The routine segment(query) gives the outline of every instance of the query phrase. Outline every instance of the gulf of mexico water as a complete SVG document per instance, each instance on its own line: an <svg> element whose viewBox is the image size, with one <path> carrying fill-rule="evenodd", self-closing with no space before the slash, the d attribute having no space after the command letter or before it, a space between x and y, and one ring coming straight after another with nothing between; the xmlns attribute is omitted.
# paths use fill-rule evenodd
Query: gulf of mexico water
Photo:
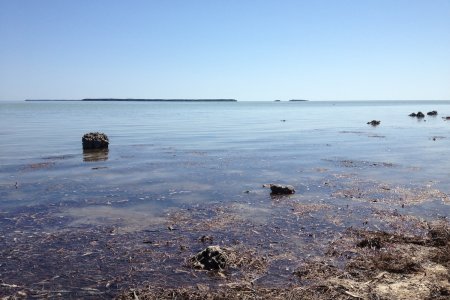
<svg viewBox="0 0 450 300"><path fill-rule="evenodd" d="M330 197L329 191L321 189L320 183L329 175L353 176L359 180L372 180L400 186L432 186L443 193L450 193L450 161L447 156L450 143L450 122L441 117L450 116L450 101L336 101L331 102L232 102L228 103L106 102L0 102L0 212L5 215L21 209L31 209L35 207L58 206L58 214L72 218L72 224L114 224L127 218L129 230L138 230L163 220L167 210L179 207L246 201L248 192L254 193L254 203L269 203L269 193L261 188L264 183L285 183L295 186L299 194L312 199L325 199ZM83 153L81 142L83 134L92 131L106 132L110 140L109 151L97 154ZM449 214L448 205L429 206L429 212L418 209L416 213L431 216ZM412 112L438 110L439 116L418 119L407 116ZM374 119L382 123L375 128L365 123Z"/></svg>

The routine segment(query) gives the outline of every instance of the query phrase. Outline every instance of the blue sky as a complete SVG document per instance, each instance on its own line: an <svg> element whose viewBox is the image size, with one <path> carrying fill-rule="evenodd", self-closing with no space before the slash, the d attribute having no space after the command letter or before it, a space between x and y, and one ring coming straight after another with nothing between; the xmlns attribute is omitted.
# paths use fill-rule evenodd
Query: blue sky
<svg viewBox="0 0 450 300"><path fill-rule="evenodd" d="M41 99L78 99L88 97L165 98L235 98L239 100L255 100L294 99L327 100L450 99L450 0L319 0L315 1L199 0L120 1L116 0L38 0L0 0L0 100Z"/></svg>

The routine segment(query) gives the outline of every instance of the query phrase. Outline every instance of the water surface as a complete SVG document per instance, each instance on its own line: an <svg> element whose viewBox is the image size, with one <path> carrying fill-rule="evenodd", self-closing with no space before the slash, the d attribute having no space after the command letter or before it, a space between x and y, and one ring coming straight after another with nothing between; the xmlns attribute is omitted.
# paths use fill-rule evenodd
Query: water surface
<svg viewBox="0 0 450 300"><path fill-rule="evenodd" d="M243 190L255 189L268 182L284 182L301 186L322 176L317 170L322 168L334 172L356 172L362 177L404 184L425 184L429 181L447 191L450 162L446 159L449 146L449 124L440 117L450 115L450 102L438 101L381 101L377 102L260 102L214 103L23 102L0 103L0 135L2 142L0 150L0 207L5 210L24 205L38 205L46 203L81 203L85 205L123 203L149 204L149 214L155 214L158 206L164 207L238 199ZM82 152L80 136L89 131L102 131L108 135L111 143L109 151L95 155ZM440 115L419 120L407 115L420 110L424 112L437 110ZM372 119L381 120L381 126L373 127L365 124ZM392 168L372 167L377 163L392 164Z"/></svg>

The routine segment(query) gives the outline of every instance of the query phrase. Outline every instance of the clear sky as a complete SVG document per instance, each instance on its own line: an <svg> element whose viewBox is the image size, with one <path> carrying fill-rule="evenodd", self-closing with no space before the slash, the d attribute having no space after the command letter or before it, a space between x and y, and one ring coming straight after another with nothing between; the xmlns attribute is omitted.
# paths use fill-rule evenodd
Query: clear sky
<svg viewBox="0 0 450 300"><path fill-rule="evenodd" d="M75 0L0 0L0 100L41 99L77 99L89 97L144 98L235 98L239 100L309 99L314 100L327 100L450 99L450 0L225 0Z"/></svg>

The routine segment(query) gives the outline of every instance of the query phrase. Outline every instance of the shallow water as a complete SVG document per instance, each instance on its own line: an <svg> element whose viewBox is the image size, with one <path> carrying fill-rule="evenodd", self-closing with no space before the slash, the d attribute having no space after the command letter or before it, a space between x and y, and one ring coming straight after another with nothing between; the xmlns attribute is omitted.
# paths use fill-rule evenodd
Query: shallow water
<svg viewBox="0 0 450 300"><path fill-rule="evenodd" d="M386 181L392 184L433 184L447 193L450 188L448 178L450 167L446 152L450 145L449 123L440 117L450 115L450 102L437 101L391 102L248 102L226 103L169 103L25 102L12 102L0 103L0 134L2 141L0 152L0 209L7 211L20 207L56 203L67 207L118 206L120 211L148 205L140 212L159 217L164 216L164 209L178 206L240 200L244 190L261 190L262 183L275 182L286 182L298 187L303 194L309 182L323 177L323 169L329 174L342 172L356 174L361 178ZM83 153L80 138L88 131L103 131L110 137L110 150L99 154ZM409 112L438 110L440 115L422 120L408 117ZM372 119L381 120L381 126L373 127L365 124ZM261 191L261 200L268 196Z"/></svg>

